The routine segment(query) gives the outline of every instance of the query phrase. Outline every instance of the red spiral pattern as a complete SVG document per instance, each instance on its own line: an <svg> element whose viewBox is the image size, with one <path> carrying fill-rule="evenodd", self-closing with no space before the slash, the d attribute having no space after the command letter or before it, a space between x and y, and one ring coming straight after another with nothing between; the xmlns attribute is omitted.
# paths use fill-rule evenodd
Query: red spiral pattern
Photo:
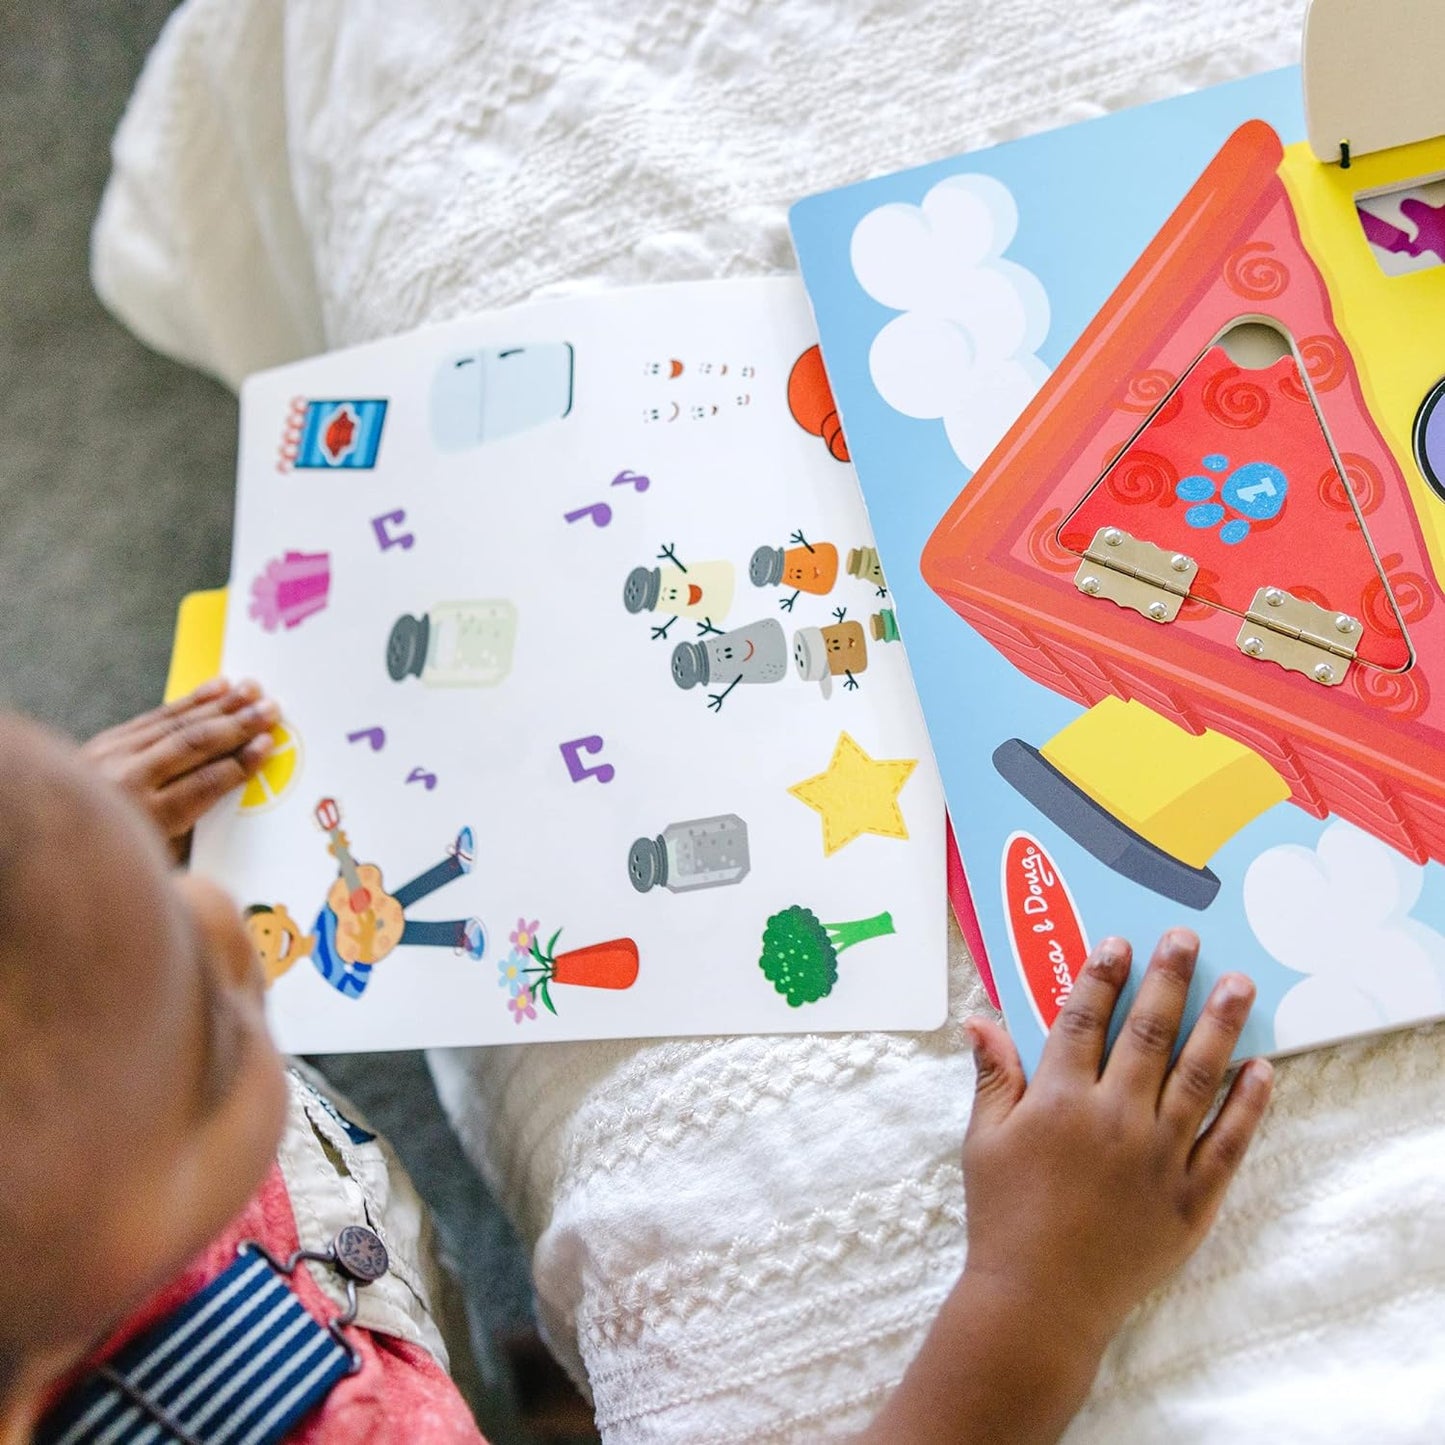
<svg viewBox="0 0 1445 1445"><path fill-rule="evenodd" d="M1389 584L1389 594L1378 574L1372 575L1364 588L1361 605L1366 622L1378 629L1393 633L1397 627L1395 612L1389 602L1392 595L1400 617L1407 626L1422 620L1432 609L1436 599L1436 590L1426 578L1416 572L1401 570L1400 565L1403 559L1399 554L1391 554L1381 559Z"/></svg>
<svg viewBox="0 0 1445 1445"><path fill-rule="evenodd" d="M1206 383L1203 393L1203 401L1208 414L1223 425L1236 429L1254 428L1263 421L1270 409L1270 397L1264 387L1248 379L1239 367L1227 367L1222 369Z"/></svg>
<svg viewBox="0 0 1445 1445"><path fill-rule="evenodd" d="M1219 587L1221 577L1217 571L1209 567L1200 565L1190 585L1190 593L1187 605L1197 602L1204 605L1209 612L1223 605Z"/></svg>
<svg viewBox="0 0 1445 1445"><path fill-rule="evenodd" d="M1377 669L1357 663L1350 668L1350 681L1356 694L1362 701L1383 709L1400 719L1411 719L1422 713L1429 704L1429 689L1419 668L1415 667L1400 673L1383 672Z"/></svg>
<svg viewBox="0 0 1445 1445"><path fill-rule="evenodd" d="M1315 335L1303 339L1299 344L1299 351L1304 363L1306 374L1316 393L1328 391L1339 385L1346 375L1346 362L1343 348L1335 339L1327 335ZM1303 401L1308 399L1306 389L1292 371L1280 381L1280 391L1292 400Z"/></svg>
<svg viewBox="0 0 1445 1445"><path fill-rule="evenodd" d="M1332 467L1321 475L1318 484L1320 498L1327 506L1340 511L1351 511L1350 496L1351 492L1362 515L1370 515L1383 501L1383 481L1380 471L1369 459L1354 453L1340 453L1340 459L1344 468L1344 478Z"/></svg>
<svg viewBox="0 0 1445 1445"><path fill-rule="evenodd" d="M1323 592L1316 588L1307 584L1295 584L1284 588L1289 594L1303 601L1310 602L1322 609L1333 610L1331 602Z"/></svg>
<svg viewBox="0 0 1445 1445"><path fill-rule="evenodd" d="M1166 458L1154 452L1135 449L1124 455L1108 474L1105 485L1110 495L1125 505L1142 505L1165 499L1173 500L1174 488L1179 479L1175 466Z"/></svg>
<svg viewBox="0 0 1445 1445"><path fill-rule="evenodd" d="M1175 385L1177 378L1168 371L1155 368L1136 372L1129 379L1124 398L1120 404L1122 409L1133 412L1146 413L1153 411Z"/></svg>
<svg viewBox="0 0 1445 1445"><path fill-rule="evenodd" d="M1256 240L1241 246L1228 257L1224 265L1224 279L1236 294L1248 300L1269 300L1281 295L1289 284L1289 270L1275 254L1273 244Z"/></svg>
<svg viewBox="0 0 1445 1445"><path fill-rule="evenodd" d="M1029 534L1027 546L1032 559L1046 570L1058 572L1072 572L1080 565L1080 557L1062 546L1057 537L1057 530L1064 515L1063 508L1054 508L1043 514Z"/></svg>

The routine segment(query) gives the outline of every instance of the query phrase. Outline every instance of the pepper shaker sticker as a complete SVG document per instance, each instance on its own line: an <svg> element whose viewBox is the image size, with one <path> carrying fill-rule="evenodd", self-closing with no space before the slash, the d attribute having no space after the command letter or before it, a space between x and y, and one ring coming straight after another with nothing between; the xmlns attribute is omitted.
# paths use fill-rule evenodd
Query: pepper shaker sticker
<svg viewBox="0 0 1445 1445"><path fill-rule="evenodd" d="M750 577L754 585L760 587L782 585L794 589L792 597L780 599L782 609L791 611L800 592L823 596L832 590L838 576L839 560L836 546L831 543L809 543L801 531L793 532L788 548L761 546L753 554L750 564Z"/></svg>
<svg viewBox="0 0 1445 1445"><path fill-rule="evenodd" d="M283 625L289 630L327 606L331 576L329 554L325 552L311 553L288 551L280 559L272 559L252 583L249 616L270 633Z"/></svg>
<svg viewBox="0 0 1445 1445"><path fill-rule="evenodd" d="M673 547L668 544L659 554L658 559L671 565L634 568L626 579L623 598L627 612L636 614L647 610L672 615L667 622L652 629L653 639L665 638L677 617L705 622L708 626L724 620L733 600L735 570L729 561L716 561L685 564L679 560Z"/></svg>
<svg viewBox="0 0 1445 1445"><path fill-rule="evenodd" d="M901 635L898 627L894 610L890 608L884 608L870 616L870 630L874 640L882 642L895 642L900 640Z"/></svg>
<svg viewBox="0 0 1445 1445"><path fill-rule="evenodd" d="M800 629L793 637L793 656L800 676L804 681L820 683L823 697L832 697L832 678L842 675L845 689L856 690L858 686L855 674L866 670L868 663L866 639L862 625L856 621L845 621L845 609L837 609L834 614L837 623L822 628L812 627Z"/></svg>
<svg viewBox="0 0 1445 1445"><path fill-rule="evenodd" d="M780 623L771 617L709 638L705 642L679 643L674 650L671 663L672 675L678 686L686 690L701 684L726 684L720 693L710 695L709 708L719 712L724 700L739 683L764 684L779 682L787 673L786 636Z"/></svg>
<svg viewBox="0 0 1445 1445"><path fill-rule="evenodd" d="M887 587L876 548L869 546L850 549L846 564L849 575L874 585L878 590L879 595L886 595Z"/></svg>
<svg viewBox="0 0 1445 1445"><path fill-rule="evenodd" d="M389 676L398 683L415 676L428 686L493 686L504 680L511 671L516 629L516 608L507 600L443 601L421 616L402 615L393 626L387 642L386 663Z"/></svg>
<svg viewBox="0 0 1445 1445"><path fill-rule="evenodd" d="M750 859L746 821L733 813L671 824L656 838L638 838L629 850L628 875L634 889L643 894L660 885L675 893L727 886L738 883L749 873Z"/></svg>
<svg viewBox="0 0 1445 1445"><path fill-rule="evenodd" d="M277 470L284 473L296 469L372 469L376 463L388 402L381 399L310 400L297 396L291 403L278 454Z"/></svg>
<svg viewBox="0 0 1445 1445"><path fill-rule="evenodd" d="M489 443L568 416L573 402L574 350L568 342L547 342L496 349L476 349L443 359L433 377L430 402L432 440L442 451L458 451Z"/></svg>

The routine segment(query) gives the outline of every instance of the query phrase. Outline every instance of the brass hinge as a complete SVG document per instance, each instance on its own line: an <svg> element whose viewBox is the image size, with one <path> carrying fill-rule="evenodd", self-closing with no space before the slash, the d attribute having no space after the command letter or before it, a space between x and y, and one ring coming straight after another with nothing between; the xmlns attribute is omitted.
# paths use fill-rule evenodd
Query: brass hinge
<svg viewBox="0 0 1445 1445"><path fill-rule="evenodd" d="M1159 623L1170 623L1176 618L1198 569L1197 562L1183 553L1167 551L1146 540L1135 538L1116 527L1099 528L1084 554L1085 559L1075 575L1076 588L1087 595L1101 597Z"/></svg>
<svg viewBox="0 0 1445 1445"><path fill-rule="evenodd" d="M1344 680L1355 657L1362 630L1360 620L1346 613L1325 609L1276 587L1262 587L1256 593L1237 638L1238 647L1249 656L1274 663L1308 677L1324 686L1337 686Z"/></svg>

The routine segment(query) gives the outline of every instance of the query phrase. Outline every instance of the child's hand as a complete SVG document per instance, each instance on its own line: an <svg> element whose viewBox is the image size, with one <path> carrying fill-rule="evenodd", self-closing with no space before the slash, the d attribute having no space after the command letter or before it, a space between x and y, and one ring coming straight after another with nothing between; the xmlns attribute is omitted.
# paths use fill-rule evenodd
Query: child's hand
<svg viewBox="0 0 1445 1445"><path fill-rule="evenodd" d="M251 681L234 686L217 678L185 697L101 733L84 745L83 752L102 774L128 792L152 817L179 856L195 823L209 808L256 773L274 746L270 731L280 719L279 708Z"/></svg>
<svg viewBox="0 0 1445 1445"><path fill-rule="evenodd" d="M1161 939L1106 1065L1102 1063L1108 1025L1131 965L1128 943L1107 938L1095 949L1049 1034L1035 1078L1026 1086L1016 1050L1004 1030L988 1020L970 1020L977 1071L976 1099L963 1153L968 1239L966 1268L914 1366L866 1439L913 1442L978 1439L1032 1445L1055 1441L1087 1394L1104 1348L1132 1308L1177 1269L1203 1238L1259 1124L1271 1091L1272 1067L1259 1059L1241 1067L1216 1117L1203 1129L1252 1004L1255 987L1240 973L1219 978L1176 1061L1170 1063L1200 945L1195 934L1179 928Z"/></svg>
<svg viewBox="0 0 1445 1445"><path fill-rule="evenodd" d="M1254 1000L1254 985L1240 973L1218 979L1176 1062L1170 1063L1199 949L1198 937L1180 928L1162 937L1106 1065L1101 1069L1107 1027L1130 965L1130 945L1122 939L1106 939L1095 949L1048 1037L1039 1067L1027 1089L1015 1049L1003 1030L984 1020L971 1021L978 1070L976 1103L964 1147L970 1273L1011 1296L1043 1303L1054 1334L1073 1334L1103 1347L1132 1307L1177 1269L1203 1239L1262 1116L1270 1092L1271 1066L1257 1059L1241 1069L1218 1115L1200 1135Z"/></svg>

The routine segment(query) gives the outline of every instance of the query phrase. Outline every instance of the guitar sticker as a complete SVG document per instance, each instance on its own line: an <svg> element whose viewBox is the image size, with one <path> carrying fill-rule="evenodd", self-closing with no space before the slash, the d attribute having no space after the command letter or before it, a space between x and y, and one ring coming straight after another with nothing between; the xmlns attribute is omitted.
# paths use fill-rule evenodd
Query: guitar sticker
<svg viewBox="0 0 1445 1445"><path fill-rule="evenodd" d="M463 827L441 861L391 894L386 891L381 870L376 864L354 862L348 837L342 830L340 810L333 799L325 798L316 806L316 820L329 839L328 850L338 862L339 877L332 885L313 927L312 963L323 978L345 997L358 999L369 985L372 969L400 946L446 947L479 960L485 955L486 932L477 918L431 921L410 920L404 915L410 905L472 870L474 842L471 828Z"/></svg>

